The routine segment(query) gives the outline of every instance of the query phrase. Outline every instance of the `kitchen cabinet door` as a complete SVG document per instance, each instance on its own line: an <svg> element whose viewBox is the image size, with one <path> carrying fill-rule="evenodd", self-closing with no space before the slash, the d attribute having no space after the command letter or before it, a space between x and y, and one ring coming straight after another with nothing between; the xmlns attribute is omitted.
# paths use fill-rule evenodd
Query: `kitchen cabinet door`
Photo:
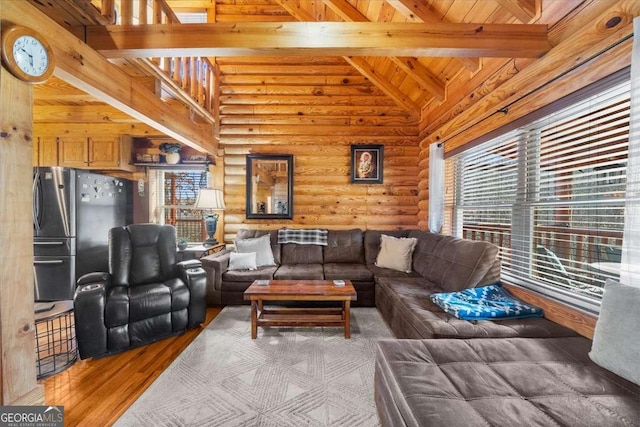
<svg viewBox="0 0 640 427"><path fill-rule="evenodd" d="M101 138L88 138L89 150L89 165L93 168L119 168L120 164L120 146L118 138Z"/></svg>
<svg viewBox="0 0 640 427"><path fill-rule="evenodd" d="M59 156L59 165L64 167L87 168L89 161L89 152L87 138L65 138L63 139L59 138L58 150Z"/></svg>

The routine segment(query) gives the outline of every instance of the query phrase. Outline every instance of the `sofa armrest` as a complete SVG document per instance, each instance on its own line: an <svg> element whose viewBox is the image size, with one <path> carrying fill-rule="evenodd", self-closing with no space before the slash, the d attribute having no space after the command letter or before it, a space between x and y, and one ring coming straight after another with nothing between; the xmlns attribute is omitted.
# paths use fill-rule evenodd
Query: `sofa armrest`
<svg viewBox="0 0 640 427"><path fill-rule="evenodd" d="M106 290L110 281L110 276L105 273L92 273L82 276L78 281L78 286L74 295L74 307L75 325L79 354L81 359L104 354L107 352L107 329L105 320L106 300Z"/></svg>
<svg viewBox="0 0 640 427"><path fill-rule="evenodd" d="M192 327L200 324L204 322L206 315L206 273L202 267L202 263L198 260L187 260L177 264L178 273L180 278L187 284L190 292L190 297L188 309L188 322L187 327Z"/></svg>
<svg viewBox="0 0 640 427"><path fill-rule="evenodd" d="M201 258L202 265L207 274L207 278L212 281L211 288L217 290L221 290L222 276L228 269L230 254L233 250L229 249L224 250Z"/></svg>

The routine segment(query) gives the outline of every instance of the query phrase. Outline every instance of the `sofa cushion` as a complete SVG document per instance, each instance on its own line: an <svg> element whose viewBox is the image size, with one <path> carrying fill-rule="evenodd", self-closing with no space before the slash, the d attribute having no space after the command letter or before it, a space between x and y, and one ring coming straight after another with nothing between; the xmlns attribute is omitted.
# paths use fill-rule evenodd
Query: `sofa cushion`
<svg viewBox="0 0 640 427"><path fill-rule="evenodd" d="M254 270L257 268L256 259L256 253L254 252L245 253L231 252L229 255L229 261L228 270Z"/></svg>
<svg viewBox="0 0 640 427"><path fill-rule="evenodd" d="M238 253L256 253L256 267L276 265L270 243L270 236L265 235L257 238L241 239L235 239L235 246Z"/></svg>
<svg viewBox="0 0 640 427"><path fill-rule="evenodd" d="M348 263L325 263L323 267L324 269L324 278L327 280L331 280L338 279L356 281L369 281L373 282L374 277L372 272L364 264L356 263L346 264Z"/></svg>
<svg viewBox="0 0 640 427"><path fill-rule="evenodd" d="M260 267L253 270L228 270L222 274L222 280L228 282L236 282L234 281L242 282L265 279L269 280L274 278L274 274L278 267L274 266L269 266L265 267Z"/></svg>
<svg viewBox="0 0 640 427"><path fill-rule="evenodd" d="M323 253L324 263L359 263L364 264L364 239L362 230L358 229L350 230L329 230L327 238L327 245L323 249Z"/></svg>
<svg viewBox="0 0 640 427"><path fill-rule="evenodd" d="M304 245L294 244L283 244L281 249L282 253L282 264L323 264L323 246L315 245Z"/></svg>
<svg viewBox="0 0 640 427"><path fill-rule="evenodd" d="M411 230L408 237L417 238L417 243L414 249L413 260L413 269L419 273L424 277L426 277L426 271L430 269L432 260L432 255L439 241L445 237L444 235L433 233L427 231Z"/></svg>
<svg viewBox="0 0 640 427"><path fill-rule="evenodd" d="M383 317L394 333L397 338L423 339L428 338L491 338L524 337L540 338L576 336L575 332L567 328L543 318L538 318L470 321L458 319L446 313L431 301L429 297L434 293L443 292L441 288L423 278L378 278L376 289L376 304Z"/></svg>
<svg viewBox="0 0 640 427"><path fill-rule="evenodd" d="M383 231L379 230L365 230L364 236L365 263L368 265L374 265L380 249L380 238L381 234L396 237L408 237L410 230L387 230Z"/></svg>
<svg viewBox="0 0 640 427"><path fill-rule="evenodd" d="M377 267L373 264L366 266L374 274L374 278L389 277L400 278L417 277L421 277L419 273L412 271L409 273L399 271L386 268Z"/></svg>
<svg viewBox="0 0 640 427"><path fill-rule="evenodd" d="M274 279L283 280L324 280L323 264L282 264L274 274Z"/></svg>
<svg viewBox="0 0 640 427"><path fill-rule="evenodd" d="M266 235L270 235L270 243L274 260L276 265L279 265L281 261L281 246L277 242L277 230L265 230L245 229L241 229L237 232L235 240L240 240L260 237Z"/></svg>
<svg viewBox="0 0 640 427"><path fill-rule="evenodd" d="M416 238L398 238L382 234L380 240L380 250L376 259L375 266L383 268L387 268L408 273L412 272L412 263L413 251L417 242Z"/></svg>
<svg viewBox="0 0 640 427"><path fill-rule="evenodd" d="M592 360L602 367L611 371L640 386L640 308L640 286L628 286L610 279L605 284L601 308L594 332L593 346L589 355Z"/></svg>
<svg viewBox="0 0 640 427"><path fill-rule="evenodd" d="M448 292L452 292L484 284L480 282L494 266L498 253L498 247L490 243L456 238L445 236L438 243L433 251L431 262L424 272L424 277L441 287Z"/></svg>
<svg viewBox="0 0 640 427"><path fill-rule="evenodd" d="M172 307L171 300L171 292L170 288L162 284L154 283L141 285L131 286L129 289L129 323L162 315L166 313L170 313Z"/></svg>
<svg viewBox="0 0 640 427"><path fill-rule="evenodd" d="M375 398L383 425L404 426L507 426L511 425L546 426L617 426L638 425L640 421L638 406L640 387L596 365L586 356L592 343L582 337L535 339L528 338L443 340L378 340L374 385Z"/></svg>

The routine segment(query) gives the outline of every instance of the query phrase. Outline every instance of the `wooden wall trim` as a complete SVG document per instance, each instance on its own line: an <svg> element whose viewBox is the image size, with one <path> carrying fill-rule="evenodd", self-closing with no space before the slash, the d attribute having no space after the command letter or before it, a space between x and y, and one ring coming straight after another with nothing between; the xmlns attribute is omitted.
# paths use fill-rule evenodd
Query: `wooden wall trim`
<svg viewBox="0 0 640 427"><path fill-rule="evenodd" d="M554 322L565 326L590 339L593 339L594 330L597 318L582 312L578 310L534 292L515 285L503 284L504 288L517 297L528 303L541 307L544 311L546 318Z"/></svg>

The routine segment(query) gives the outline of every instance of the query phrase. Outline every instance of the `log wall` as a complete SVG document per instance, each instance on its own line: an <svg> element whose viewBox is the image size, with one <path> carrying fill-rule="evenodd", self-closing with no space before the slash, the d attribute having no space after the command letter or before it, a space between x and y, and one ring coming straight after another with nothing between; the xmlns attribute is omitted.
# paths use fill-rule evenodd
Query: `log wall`
<svg viewBox="0 0 640 427"><path fill-rule="evenodd" d="M399 108L366 79L340 58L316 59L304 64L299 58L280 58L281 65L268 69L255 67L249 59L235 58L231 60L217 59L222 75L220 83L220 145L224 156L225 240L230 242L241 228L271 229L286 226L304 228L319 227L335 229L392 229L417 227L418 206L418 120ZM294 155L293 220L247 220L245 214L246 192L246 154L290 154ZM384 171L382 184L355 184L350 182L350 148L351 144L384 144Z"/></svg>

